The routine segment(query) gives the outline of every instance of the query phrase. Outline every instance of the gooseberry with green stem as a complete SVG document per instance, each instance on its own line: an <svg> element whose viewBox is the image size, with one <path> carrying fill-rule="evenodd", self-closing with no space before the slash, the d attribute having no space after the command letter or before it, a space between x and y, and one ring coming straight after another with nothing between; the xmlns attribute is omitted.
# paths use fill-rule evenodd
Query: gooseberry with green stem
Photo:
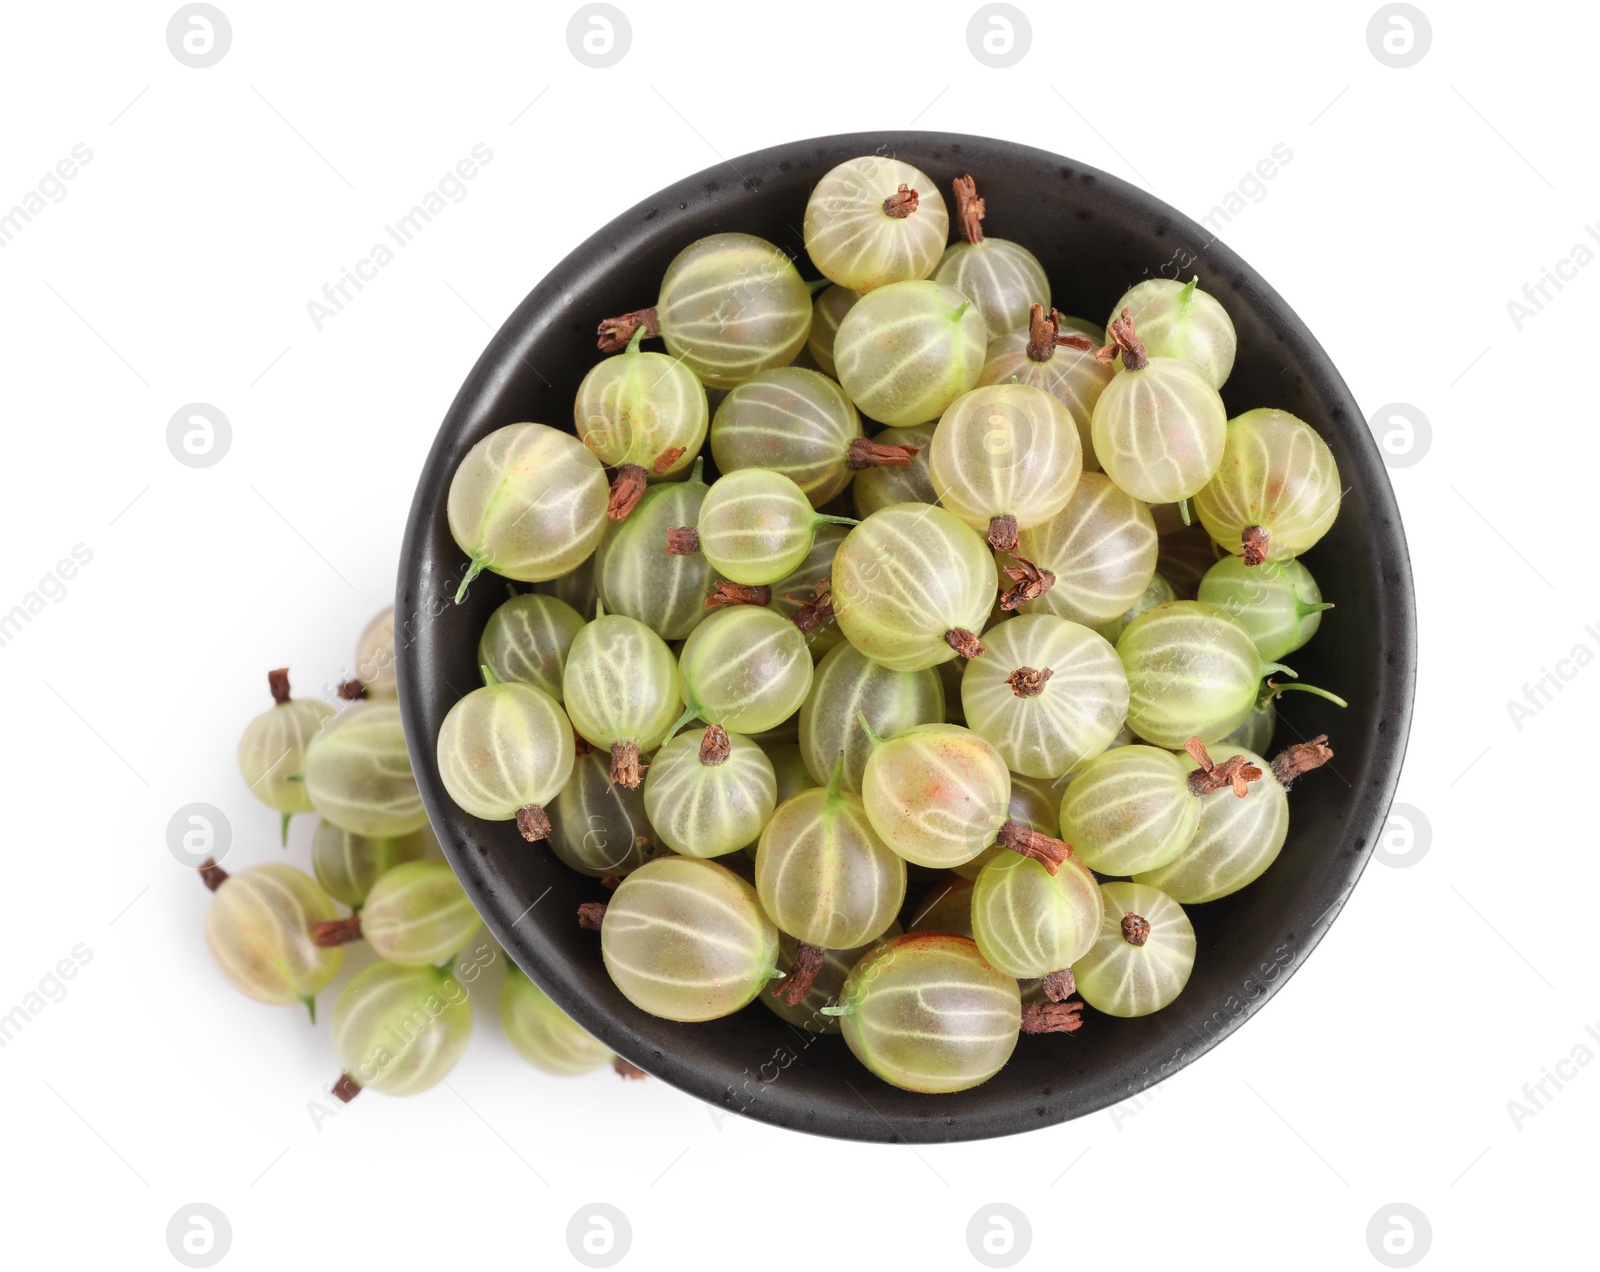
<svg viewBox="0 0 1600 1272"><path fill-rule="evenodd" d="M655 306L602 321L597 346L606 353L623 349L642 331L644 339L660 335L668 353L708 386L727 390L762 371L790 363L805 344L812 319L812 293L787 254L768 241L747 233L725 232L698 239L678 253L665 272Z"/></svg>
<svg viewBox="0 0 1600 1272"><path fill-rule="evenodd" d="M1093 948L1072 966L1078 993L1094 1008L1111 1016L1134 1017L1150 1014L1171 1003L1187 984L1197 951L1194 931L1180 904L1155 887L1131 882L1108 882L1101 885L1103 908L1101 927Z"/></svg>
<svg viewBox="0 0 1600 1272"><path fill-rule="evenodd" d="M868 155L845 161L827 172L811 191L802 225L806 250L813 263L831 282L862 294L898 282L926 278L940 260L948 231L948 212L935 184L921 170L889 156Z"/></svg>
<svg viewBox="0 0 1600 1272"><path fill-rule="evenodd" d="M384 874L373 887L360 914L314 924L311 937L319 948L333 948L364 939L379 957L394 965L411 967L436 965L453 957L481 930L482 922L448 864L434 861L415 861L399 864Z"/></svg>
<svg viewBox="0 0 1600 1272"><path fill-rule="evenodd" d="M573 727L587 742L610 753L610 779L632 789L638 787L642 778L641 754L657 749L671 728L683 701L676 661L664 640L639 620L602 611L575 636L563 675L563 701Z"/></svg>
<svg viewBox="0 0 1600 1272"><path fill-rule="evenodd" d="M944 719L944 692L936 670L899 671L876 663L848 642L829 652L816 667L811 689L799 712L799 747L812 774L832 774L834 761L842 757L841 786L844 791L859 793L872 742L867 727L880 737L889 737L920 724L940 722Z"/></svg>
<svg viewBox="0 0 1600 1272"><path fill-rule="evenodd" d="M317 699L292 699L287 667L268 671L268 683L275 705L249 722L241 736L236 753L238 769L254 796L282 814L280 821L281 842L286 845L289 819L294 813L312 811L312 802L301 776L304 767L306 751L325 723L335 715L334 707Z"/></svg>
<svg viewBox="0 0 1600 1272"><path fill-rule="evenodd" d="M1195 508L1212 539L1250 566L1297 557L1312 548L1334 523L1341 503L1341 486L1337 464L1327 444L1308 423L1285 411L1259 408L1228 420L1218 468L1195 498Z"/></svg>
<svg viewBox="0 0 1600 1272"><path fill-rule="evenodd" d="M377 961L352 978L338 997L333 1014L331 1035L344 1070L332 1091L344 1103L368 1088L393 1096L413 1095L443 1082L464 1053L471 1036L472 1012L469 994L449 969L430 966L404 967Z"/></svg>
<svg viewBox="0 0 1600 1272"><path fill-rule="evenodd" d="M1049 295L1049 280L1036 256L1016 241L986 237L981 224L986 215L986 200L978 196L974 179L967 174L952 181L957 220L962 240L946 248L932 274L933 280L949 286L972 299L984 319L990 341L1026 324L1034 298Z"/></svg>
<svg viewBox="0 0 1600 1272"><path fill-rule="evenodd" d="M743 605L717 611L698 627L685 642L678 661L685 710L671 729L672 734L694 717L737 733L754 734L775 728L796 713L813 683L813 665L804 637L795 624L768 608Z"/></svg>
<svg viewBox="0 0 1600 1272"><path fill-rule="evenodd" d="M1239 557L1229 555L1216 562L1199 582L1198 599L1227 613L1249 633L1263 659L1276 660L1305 646L1317 632L1323 612L1334 607L1323 601L1319 588L1309 570L1299 560L1269 561L1250 567Z"/></svg>
<svg viewBox="0 0 1600 1272"><path fill-rule="evenodd" d="M1095 351L1103 341L1103 331L1092 337L1071 325L1080 321L1064 317L1036 302L1031 307L1026 325L991 339L978 384L995 385L1015 382L1039 388L1059 400L1070 414L1079 435L1083 470L1098 471L1101 466L1093 450L1092 420L1094 407L1115 372L1096 357Z"/></svg>
<svg viewBox="0 0 1600 1272"><path fill-rule="evenodd" d="M736 470L719 478L705 496L695 523L667 530L664 547L669 554L682 556L701 551L716 571L734 583L747 586L771 585L789 575L806 559L817 527L828 523L854 525L856 521L817 512L797 484L779 472L753 468Z"/></svg>
<svg viewBox="0 0 1600 1272"><path fill-rule="evenodd" d="M776 808L776 781L771 762L758 744L741 734L731 734L719 725L709 725L702 734L681 733L662 746L650 764L643 789L646 814L664 844L674 851L691 857L713 858L735 851L758 838Z"/></svg>
<svg viewBox="0 0 1600 1272"><path fill-rule="evenodd" d="M969 300L954 289L932 281L897 282L865 297L846 313L836 336L834 353L839 382L852 401L867 416L891 427L907 427L936 419L956 398L977 385L986 353L986 329L982 317Z"/></svg>
<svg viewBox="0 0 1600 1272"><path fill-rule="evenodd" d="M392 700L371 700L354 703L324 725L306 749L303 772L304 787L316 812L343 830L374 837L399 837L421 829L427 821L407 749L398 703Z"/></svg>
<svg viewBox="0 0 1600 1272"><path fill-rule="evenodd" d="M1213 388L1220 390L1231 372L1237 349L1237 335L1225 308L1212 295L1198 288L1198 275L1187 283L1165 278L1146 279L1130 288L1112 309L1112 321L1126 310L1150 356L1174 358L1189 363L1202 373Z"/></svg>

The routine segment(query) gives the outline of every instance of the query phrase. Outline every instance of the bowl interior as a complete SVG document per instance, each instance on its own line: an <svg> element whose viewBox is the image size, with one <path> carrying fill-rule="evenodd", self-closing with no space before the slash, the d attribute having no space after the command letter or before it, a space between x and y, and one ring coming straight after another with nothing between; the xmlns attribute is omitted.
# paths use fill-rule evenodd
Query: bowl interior
<svg viewBox="0 0 1600 1272"><path fill-rule="evenodd" d="M1013 143L976 137L913 132L848 135L791 143L732 160L682 181L620 216L567 258L531 292L490 343L448 412L418 485L403 550L397 596L399 691L418 782L441 843L490 928L515 960L582 1026L652 1074L721 1107L795 1129L854 1139L920 1142L984 1138L1054 1124L1132 1096L1214 1046L1274 994L1317 942L1357 879L1387 812L1409 728L1415 661L1414 605L1407 553L1390 484L1361 412L1320 346L1268 284L1212 235L1148 194L1083 164ZM572 430L572 402L580 379L598 358L594 330L599 319L653 303L664 268L681 248L702 235L733 229L763 236L791 252L809 278L800 226L810 188L836 162L868 152L892 153L924 170L948 197L952 177L971 172L988 204L985 234L1022 241L1042 260L1061 312L1104 323L1123 290L1145 277L1194 277L1227 307L1239 334L1238 360L1223 393L1230 415L1258 406L1282 407L1313 424L1334 450L1347 492L1336 526L1305 559L1331 602L1317 638L1291 660L1304 679L1349 698L1347 711L1302 693L1282 699L1277 745L1326 731L1337 753L1332 766L1295 786L1288 844L1263 878L1230 898L1188 909L1200 943L1191 982L1174 1004L1150 1017L1124 1021L1087 1010L1078 1034L1022 1039L1011 1062L990 1082L959 1095L923 1096L895 1089L865 1072L838 1038L820 1038L789 1026L759 1003L718 1022L679 1025L640 1013L615 990L602 966L597 935L577 928L576 906L606 897L599 883L568 870L549 851L524 843L512 825L469 818L443 792L435 761L435 739L446 711L478 681L476 643L489 614L506 596L498 577L483 575L460 605L450 603L466 560L449 535L444 508L450 478L465 451L492 428L529 419Z"/></svg>

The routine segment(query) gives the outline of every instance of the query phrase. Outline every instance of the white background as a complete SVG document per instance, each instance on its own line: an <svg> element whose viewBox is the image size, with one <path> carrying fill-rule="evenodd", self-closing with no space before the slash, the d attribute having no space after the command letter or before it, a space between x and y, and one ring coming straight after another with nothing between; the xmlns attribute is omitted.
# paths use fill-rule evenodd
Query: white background
<svg viewBox="0 0 1600 1272"><path fill-rule="evenodd" d="M1367 1222L1390 1202L1420 1207L1432 1228L1426 1267L1492 1267L1591 1257L1597 1064L1519 1125L1506 1106L1600 1026L1591 925L1596 871L1591 754L1600 671L1584 669L1519 729L1505 705L1580 643L1600 652L1595 576L1597 267L1586 268L1518 331L1506 304L1580 242L1600 211L1591 126L1596 17L1527 22L1505 7L1426 0L1433 45L1409 70L1380 65L1365 37L1375 4L1025 4L1034 44L1013 69L983 67L965 42L972 3L625 4L633 46L615 68L581 66L565 40L572 5L340 6L224 0L233 46L215 67L191 70L168 52L164 5L9 6L0 58L0 209L11 206L80 141L94 158L0 253L0 377L5 445L0 612L21 601L76 543L94 558L0 654L8 818L0 1011L10 1010L79 942L93 959L0 1053L0 1159L9 1263L168 1268L167 1219L196 1200L222 1208L234 1232L226 1266L569 1266L567 1220L595 1200L621 1207L634 1232L625 1267L974 1266L964 1232L980 1205L1005 1200L1031 1219L1029 1266L1374 1267ZM390 595L415 475L453 392L503 316L570 247L639 198L725 157L811 134L908 126L1008 136L1131 179L1198 219L1280 142L1295 156L1222 236L1276 286L1328 349L1365 409L1410 402L1432 422L1431 450L1393 473L1416 568L1423 640L1417 714L1399 795L1431 823L1431 850L1408 869L1373 863L1320 948L1256 1021L1134 1106L1000 1142L913 1149L828 1142L717 1116L658 1082L546 1078L523 1065L498 1036L492 983L479 996L474 1047L446 1085L408 1101L370 1094L319 1127L307 1109L338 1070L324 1027L237 996L210 966L200 935L207 894L166 852L172 811L197 799L223 807L234 824L233 867L278 857L275 814L252 802L232 763L237 732L266 703L264 670L287 663L307 693L347 670L356 633ZM449 209L320 332L305 306L480 141L495 157ZM215 403L234 428L224 462L195 471L167 452L167 419L190 401ZM289 859L305 862L310 817L297 821Z"/></svg>

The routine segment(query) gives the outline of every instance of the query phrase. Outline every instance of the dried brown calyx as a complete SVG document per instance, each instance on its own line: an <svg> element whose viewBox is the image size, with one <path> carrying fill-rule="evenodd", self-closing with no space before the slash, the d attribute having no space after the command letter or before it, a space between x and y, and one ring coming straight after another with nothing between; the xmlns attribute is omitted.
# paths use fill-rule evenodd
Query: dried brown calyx
<svg viewBox="0 0 1600 1272"><path fill-rule="evenodd" d="M1040 862L1051 875L1055 875L1061 865L1072 853L1071 847L1063 841L1040 833L1015 821L1007 820L1001 827L996 838L1001 846Z"/></svg>
<svg viewBox="0 0 1600 1272"><path fill-rule="evenodd" d="M623 464L618 467L610 487L607 510L608 520L619 521L626 519L636 507L648 488L648 474L642 466L635 464Z"/></svg>
<svg viewBox="0 0 1600 1272"><path fill-rule="evenodd" d="M618 741L612 745L609 775L612 783L620 783L630 790L638 788L642 779L643 768L638 745L631 741Z"/></svg>
<svg viewBox="0 0 1600 1272"><path fill-rule="evenodd" d="M1057 347L1068 347L1081 351L1093 351L1096 346L1087 336L1074 332L1064 335L1060 333L1061 314L1052 307L1047 316L1043 304L1035 303L1030 309L1029 336L1026 352L1028 358L1037 364L1051 361Z"/></svg>
<svg viewBox="0 0 1600 1272"><path fill-rule="evenodd" d="M963 237L968 244L982 243L984 237L981 225L986 213L985 200L977 195L975 182L970 174L953 179L952 184L956 205L956 216Z"/></svg>
<svg viewBox="0 0 1600 1272"><path fill-rule="evenodd" d="M1020 698L1037 697L1043 690L1045 685L1053 675L1053 669L1049 668L1037 669L1024 666L1016 670L1007 677L1007 682L1016 696Z"/></svg>
<svg viewBox="0 0 1600 1272"><path fill-rule="evenodd" d="M599 882L605 888L612 893L620 886L623 880L622 876L612 875L602 877Z"/></svg>
<svg viewBox="0 0 1600 1272"><path fill-rule="evenodd" d="M1112 320L1107 329L1109 343L1096 352L1097 360L1109 364L1120 352L1125 369L1132 371L1140 370L1148 364L1149 358L1145 345L1138 339L1129 308L1124 308L1120 316Z"/></svg>
<svg viewBox="0 0 1600 1272"><path fill-rule="evenodd" d="M667 474L675 463L685 454L685 448L680 446L674 446L666 449L656 458L652 465L652 471L659 476Z"/></svg>
<svg viewBox="0 0 1600 1272"><path fill-rule="evenodd" d="M1121 920L1121 932L1125 941L1131 945L1142 946L1146 943L1150 932L1150 924L1146 918L1128 911Z"/></svg>
<svg viewBox="0 0 1600 1272"><path fill-rule="evenodd" d="M1049 1002L1041 1004L1027 1004L1022 1007L1021 1031L1028 1034L1067 1033L1076 1031L1082 1026L1081 1012L1084 1005L1080 1002Z"/></svg>
<svg viewBox="0 0 1600 1272"><path fill-rule="evenodd" d="M1302 774L1327 764L1334 756L1332 748L1326 745L1328 736L1324 734L1305 742L1291 745L1272 760L1271 765L1274 775L1280 783L1286 787Z"/></svg>
<svg viewBox="0 0 1600 1272"><path fill-rule="evenodd" d="M1271 537L1270 531L1260 525L1252 525L1244 530L1241 535L1242 561L1247 566L1257 566L1263 563L1266 559Z"/></svg>
<svg viewBox="0 0 1600 1272"><path fill-rule="evenodd" d="M348 1103L358 1095L362 1089L361 1085L347 1072L342 1073L331 1089L331 1093L343 1103Z"/></svg>
<svg viewBox="0 0 1600 1272"><path fill-rule="evenodd" d="M268 671L269 688L275 704L282 705L291 701L288 668L280 668Z"/></svg>
<svg viewBox="0 0 1600 1272"><path fill-rule="evenodd" d="M714 766L725 762L731 751L731 744L727 732L722 726L713 724L707 727L699 750L699 759L702 764Z"/></svg>
<svg viewBox="0 0 1600 1272"><path fill-rule="evenodd" d="M1075 976L1070 967L1049 974L1042 979L1041 983L1044 993L1053 1002L1063 1002L1076 992Z"/></svg>
<svg viewBox="0 0 1600 1272"><path fill-rule="evenodd" d="M358 941L363 937L360 914L353 914L344 918L316 923L311 927L311 935L313 944L320 948L331 948Z"/></svg>
<svg viewBox="0 0 1600 1272"><path fill-rule="evenodd" d="M683 556L692 555L700 550L699 534L694 526L683 526L668 529L666 551L670 555Z"/></svg>
<svg viewBox="0 0 1600 1272"><path fill-rule="evenodd" d="M1242 798L1247 794L1248 784L1261 778L1264 772L1242 755L1236 754L1219 765L1213 762L1205 745L1198 737L1191 737L1185 744L1185 749L1198 766L1187 778L1189 791L1197 797L1229 787L1233 789L1235 795Z"/></svg>
<svg viewBox="0 0 1600 1272"><path fill-rule="evenodd" d="M594 747L574 729L573 733L574 741L574 752L575 758L581 758L590 754Z"/></svg>
<svg viewBox="0 0 1600 1272"><path fill-rule="evenodd" d="M577 909L578 923L581 929L592 931L600 931L607 908L607 903L601 902L584 902Z"/></svg>
<svg viewBox="0 0 1600 1272"><path fill-rule="evenodd" d="M208 857L198 868L201 879L210 891L215 892L229 877L228 872L218 865L214 858Z"/></svg>
<svg viewBox="0 0 1600 1272"><path fill-rule="evenodd" d="M983 655L984 647L976 634L965 628L952 628L944 634L944 641L961 656L969 660Z"/></svg>
<svg viewBox="0 0 1600 1272"><path fill-rule="evenodd" d="M825 956L822 948L800 942L788 972L773 987L773 995L781 997L789 1007L798 1006L810 992L817 976L824 964Z"/></svg>
<svg viewBox="0 0 1600 1272"><path fill-rule="evenodd" d="M919 196L917 191L911 188L905 183L900 183L896 192L886 197L882 205L884 213L893 219L903 219L914 213L919 205Z"/></svg>
<svg viewBox="0 0 1600 1272"><path fill-rule="evenodd" d="M876 467L908 467L920 448L913 446L878 442L865 437L858 437L851 440L847 448L846 467L853 471Z"/></svg>
<svg viewBox="0 0 1600 1272"><path fill-rule="evenodd" d="M990 546L997 551L1014 553L1018 545L1019 528L1016 516L1009 514L1001 514L991 518L987 534L987 540Z"/></svg>
<svg viewBox="0 0 1600 1272"><path fill-rule="evenodd" d="M1000 602L1001 608L1007 611L1014 611L1024 604L1041 596L1052 587L1056 579L1055 574L1027 559L1013 555L1013 564L1002 566L1003 571L1012 581L1014 586L1001 595Z"/></svg>
<svg viewBox="0 0 1600 1272"><path fill-rule="evenodd" d="M643 331L643 338L654 338L660 334L659 321L655 307L651 307L604 320L599 324L597 345L601 351L611 353L620 351L628 345L636 332Z"/></svg>
<svg viewBox="0 0 1600 1272"><path fill-rule="evenodd" d="M619 1056L613 1056L612 1067L618 1076L627 1080L644 1080L648 1075L644 1070Z"/></svg>
<svg viewBox="0 0 1600 1272"><path fill-rule="evenodd" d="M825 576L815 581L812 598L807 599L787 594L785 598L800 605L794 616L792 620L797 628L806 635L813 634L834 617L834 611L830 577Z"/></svg>
<svg viewBox="0 0 1600 1272"><path fill-rule="evenodd" d="M367 698L367 688L361 680L356 678L352 678L341 681L337 688L338 695L341 700L350 701L361 700Z"/></svg>
<svg viewBox="0 0 1600 1272"><path fill-rule="evenodd" d="M713 586L705 602L705 609L715 609L732 605L750 605L765 606L770 603L772 596L770 585L745 585L719 580Z"/></svg>
<svg viewBox="0 0 1600 1272"><path fill-rule="evenodd" d="M524 839L529 842L537 842L547 839L553 830L548 815L540 805L528 804L517 810L515 821L516 827Z"/></svg>

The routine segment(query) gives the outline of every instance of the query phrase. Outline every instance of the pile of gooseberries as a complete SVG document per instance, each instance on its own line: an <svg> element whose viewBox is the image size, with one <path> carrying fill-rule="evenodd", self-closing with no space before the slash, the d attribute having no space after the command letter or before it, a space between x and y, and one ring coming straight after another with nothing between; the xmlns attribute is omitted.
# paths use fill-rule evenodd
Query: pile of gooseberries
<svg viewBox="0 0 1600 1272"><path fill-rule="evenodd" d="M676 1022L712 1021L760 1001L791 1024L835 1037L880 1080L920 1093L959 1092L996 1074L1025 1035L1074 1033L1101 1016L1144 1016L1173 1002L1204 955L1185 910L1237 892L1268 869L1286 842L1291 781L1332 758L1324 736L1270 756L1279 694L1304 687L1284 661L1314 636L1329 606L1302 559L1336 520L1342 488L1333 454L1311 423L1270 407L1230 416L1223 399L1239 346L1227 309L1195 279L1145 277L1115 299L1103 326L1055 309L1047 270L1025 244L984 234L988 205L970 174L942 190L911 163L875 154L840 162L791 215L803 228L804 256L733 229L681 244L647 308L606 318L566 423L511 422L479 435L451 479L447 516L471 586L512 586L481 635L481 685L463 686L435 741L439 777L455 804L515 852L548 853L595 883L578 916L621 995L640 1010ZM252 785L286 817L310 804L343 833L398 846L421 825L397 724L373 702L328 720L286 689L240 750ZM304 913L322 950L362 938L399 969L426 968L468 929L438 873L386 847L387 869L335 859L345 898L364 888L360 919ZM539 989L519 978L503 1009L559 1072L592 1063L599 1045L572 1035ZM271 994L306 997L319 969L280 960ZM389 972L381 992L404 1004L430 988L411 970ZM357 1055L374 1026L354 1009L340 1016L342 1050ZM441 912L400 932L389 911L425 896Z"/></svg>

